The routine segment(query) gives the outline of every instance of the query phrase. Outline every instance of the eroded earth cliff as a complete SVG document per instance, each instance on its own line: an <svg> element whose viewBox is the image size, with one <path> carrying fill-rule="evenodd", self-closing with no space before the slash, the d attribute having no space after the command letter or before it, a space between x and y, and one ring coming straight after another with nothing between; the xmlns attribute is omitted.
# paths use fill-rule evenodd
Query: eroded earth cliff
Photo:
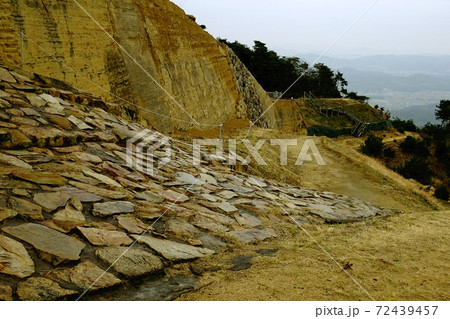
<svg viewBox="0 0 450 319"><path fill-rule="evenodd" d="M0 0L0 60L6 63L21 64L22 34L24 67L37 73L55 78L82 89L123 104L141 121L145 121L160 131L170 132L174 128L210 128L205 125L199 126L183 111L183 107L198 123L219 125L235 118L256 119L271 104L271 100L249 72L226 47L217 41L173 3L167 0L100 0L92 1L80 0L79 2L108 33L146 70L144 71L122 50L113 41L73 0ZM274 124L272 112L267 112L260 125ZM120 97L132 103L125 103ZM172 95L176 103L168 96ZM138 108L135 104L145 109Z"/></svg>

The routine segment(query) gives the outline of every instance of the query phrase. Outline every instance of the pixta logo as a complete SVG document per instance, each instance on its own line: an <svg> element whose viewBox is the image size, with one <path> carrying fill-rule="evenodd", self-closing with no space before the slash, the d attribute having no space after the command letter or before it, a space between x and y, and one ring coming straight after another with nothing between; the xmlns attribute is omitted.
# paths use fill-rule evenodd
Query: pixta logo
<svg viewBox="0 0 450 319"><path fill-rule="evenodd" d="M171 161L172 157L172 150L170 138L154 131L147 130L143 130L132 138L127 141L127 147L126 162L129 167L133 167L140 171L151 175L155 175L156 171Z"/></svg>
<svg viewBox="0 0 450 319"><path fill-rule="evenodd" d="M254 142L247 139L239 141L232 139L227 140L228 144L228 152L224 153L224 140L220 139L194 139L192 146L192 157L194 166L200 166L202 162L206 160L224 162L231 166L235 166L239 160L241 165L250 165L254 160L257 165L268 165L260 153L261 148L268 142L266 139L260 139ZM126 157L127 165L150 175L155 175L156 171L166 165L172 160L173 150L170 138L157 132L149 130L144 130L137 134L127 141L127 152ZM322 167L325 163L313 139L306 139L303 144L299 153L296 159L295 165L302 165L306 162L314 162ZM271 146L279 148L279 155L280 165L284 166L288 165L288 148L291 146L298 146L298 139L271 139L269 142ZM248 154L246 158L238 155L237 148L238 143L242 143L246 149Z"/></svg>
<svg viewBox="0 0 450 319"><path fill-rule="evenodd" d="M210 154L210 157L219 159L228 158L228 165L236 165L238 157L240 157L237 153L237 141L234 139L228 139L228 155L223 152L224 146L222 139L197 139L193 141L193 165L198 166L201 162L202 147L215 147L215 154ZM295 163L295 165L302 165L306 162L313 162L313 156L318 166L326 165L313 139L305 140ZM242 142L249 154L245 159L240 158L241 165L249 165L254 159L258 166L259 165L268 165L259 153L259 152L267 141L264 139L259 139L253 144L250 140L244 139ZM288 146L298 146L298 139L270 139L270 145L279 147L280 153L280 165L284 166L288 165Z"/></svg>

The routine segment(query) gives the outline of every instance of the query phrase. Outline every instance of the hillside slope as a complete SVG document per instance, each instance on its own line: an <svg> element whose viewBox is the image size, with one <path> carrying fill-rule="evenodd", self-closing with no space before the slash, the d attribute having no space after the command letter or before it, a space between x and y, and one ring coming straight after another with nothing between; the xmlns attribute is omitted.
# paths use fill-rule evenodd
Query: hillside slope
<svg viewBox="0 0 450 319"><path fill-rule="evenodd" d="M312 106L308 99L279 99L274 106L274 111L277 124L274 128L278 128L284 132L305 132L304 129L316 125L320 125L327 126L338 129L345 128L354 127L355 124L346 116L324 116L317 108ZM315 103L325 109L329 109L344 110L356 116L362 120L369 122L377 122L382 120L382 116L380 112L369 105L350 99L330 99L323 98L321 99L314 99Z"/></svg>
<svg viewBox="0 0 450 319"><path fill-rule="evenodd" d="M0 67L0 299L38 300L75 299L85 297L85 293L99 292L88 298L131 300L173 299L182 292L174 282L182 274L196 288L197 276L203 272L196 269L197 260L212 255L218 256L245 246L277 240L291 220L284 215L289 214L298 222L314 225L352 222L393 215L395 211L378 207L352 197L298 187L234 171L226 165L228 157L216 157L203 150L201 165L194 165L192 145L176 140L156 131L149 130L127 118L123 108L111 109L124 116L117 116L109 111L111 106L94 95L65 86L72 91L57 89L40 76L28 77ZM153 172L147 169L169 157L167 150L172 150L170 160ZM103 295L103 288L119 287L118 296ZM146 291L156 285L161 291ZM134 295L130 286L139 286Z"/></svg>

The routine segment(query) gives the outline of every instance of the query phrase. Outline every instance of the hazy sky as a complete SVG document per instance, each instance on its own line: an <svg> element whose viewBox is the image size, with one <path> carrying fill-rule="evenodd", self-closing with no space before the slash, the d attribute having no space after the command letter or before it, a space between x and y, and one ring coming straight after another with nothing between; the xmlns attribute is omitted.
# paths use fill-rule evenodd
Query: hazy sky
<svg viewBox="0 0 450 319"><path fill-rule="evenodd" d="M323 53L375 0L207 0L171 0L190 14L196 15L198 24L206 24L208 32L214 36L235 40L253 46L253 40L260 40L280 53L286 55L313 53ZM450 0L380 0L328 51L327 56L354 56L378 54L407 54L450 55Z"/></svg>

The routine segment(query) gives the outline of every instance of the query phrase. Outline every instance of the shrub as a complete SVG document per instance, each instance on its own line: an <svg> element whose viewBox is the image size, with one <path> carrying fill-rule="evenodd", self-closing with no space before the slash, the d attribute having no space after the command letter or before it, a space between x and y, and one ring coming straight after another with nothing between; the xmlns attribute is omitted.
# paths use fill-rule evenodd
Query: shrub
<svg viewBox="0 0 450 319"><path fill-rule="evenodd" d="M383 152L384 144L382 140L383 139L372 134L370 134L367 138L364 144L362 145L361 150L363 153L369 156L375 157L379 157L381 156Z"/></svg>
<svg viewBox="0 0 450 319"><path fill-rule="evenodd" d="M400 144L400 148L405 152L410 153L414 153L415 149L416 149L417 141L414 137L410 136L406 136L408 137Z"/></svg>
<svg viewBox="0 0 450 319"><path fill-rule="evenodd" d="M417 143L414 152L414 154L420 157L426 158L427 157L431 155L426 142L424 141L422 141Z"/></svg>
<svg viewBox="0 0 450 319"><path fill-rule="evenodd" d="M434 196L439 199L441 199L447 201L448 201L450 196L447 187L444 185L442 185L436 189Z"/></svg>
<svg viewBox="0 0 450 319"><path fill-rule="evenodd" d="M396 153L394 149L390 147L388 147L384 149L383 154L386 158L388 158L392 159L396 157Z"/></svg>
<svg viewBox="0 0 450 319"><path fill-rule="evenodd" d="M427 145L426 141L419 141L413 137L409 136L400 145L401 148L404 152L413 154L417 156L426 158L426 157L430 156L430 152Z"/></svg>
<svg viewBox="0 0 450 319"><path fill-rule="evenodd" d="M414 156L413 158L406 162L404 166L397 168L397 170L400 174L406 178L412 178L421 183L427 186L431 181L432 171L429 166L429 165L424 159L417 156Z"/></svg>
<svg viewBox="0 0 450 319"><path fill-rule="evenodd" d="M397 117L392 120L391 121L395 129L397 129L400 133L404 133L406 131L416 132L417 131L417 127L414 123L413 120L409 120L405 121L400 119Z"/></svg>

